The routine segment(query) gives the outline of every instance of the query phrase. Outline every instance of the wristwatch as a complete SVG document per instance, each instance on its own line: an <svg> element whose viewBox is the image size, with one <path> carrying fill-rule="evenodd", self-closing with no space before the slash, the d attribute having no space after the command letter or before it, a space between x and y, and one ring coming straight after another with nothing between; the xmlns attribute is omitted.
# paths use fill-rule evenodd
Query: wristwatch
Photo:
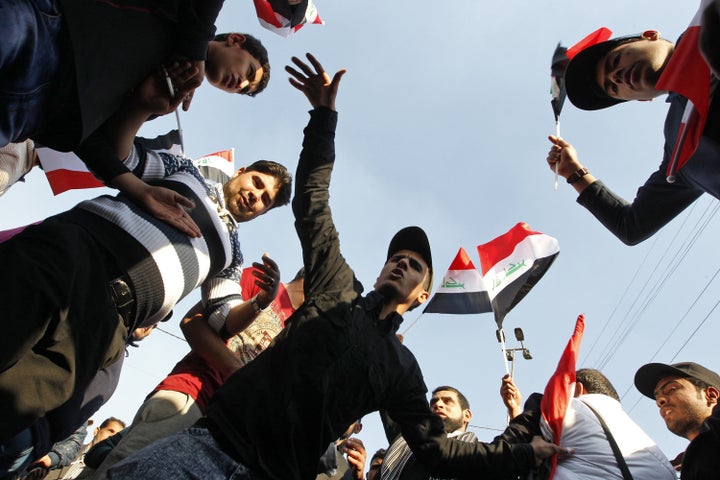
<svg viewBox="0 0 720 480"><path fill-rule="evenodd" d="M567 183L569 184L573 184L580 180L583 177L589 173L588 169L584 167L582 167L574 172L569 176L567 178Z"/></svg>

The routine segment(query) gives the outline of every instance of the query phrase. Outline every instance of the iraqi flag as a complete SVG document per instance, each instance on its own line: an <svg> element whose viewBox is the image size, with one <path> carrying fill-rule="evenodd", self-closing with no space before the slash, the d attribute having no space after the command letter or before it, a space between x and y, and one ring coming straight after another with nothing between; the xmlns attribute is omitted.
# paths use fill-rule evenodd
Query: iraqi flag
<svg viewBox="0 0 720 480"><path fill-rule="evenodd" d="M576 365L584 329L584 316L579 314L575 326L574 331L563 352L556 370L546 385L540 407L541 413L541 419L540 426L544 436L547 440L559 445L561 440L563 422L569 405L574 394L574 384L576 380ZM552 480L557 464L557 455L552 455L551 460L551 470L549 476Z"/></svg>
<svg viewBox="0 0 720 480"><path fill-rule="evenodd" d="M306 24L324 24L320 17L316 8L312 0L303 0L295 5L290 5L287 0L253 0L259 21L263 27L284 37L287 37L296 32Z"/></svg>
<svg viewBox="0 0 720 480"><path fill-rule="evenodd" d="M667 172L668 181L673 181L675 172L684 166L693 154L699 144L707 119L711 94L711 78L710 69L701 54L698 43L700 32L700 25L703 11L710 4L712 0L702 0L699 8L675 49L661 76L655 86L656 90L675 92L688 99L683 115Z"/></svg>
<svg viewBox="0 0 720 480"><path fill-rule="evenodd" d="M492 307L488 293L484 286L482 277L464 249L461 247L442 280L442 284L424 309L422 313L469 314L491 312Z"/></svg>
<svg viewBox="0 0 720 480"><path fill-rule="evenodd" d="M504 317L530 290L540 279L551 265L559 253L559 245L555 238L531 230L527 224L520 222L506 233L485 244L477 247L480 258L483 277L493 308L497 325L501 328Z"/></svg>
<svg viewBox="0 0 720 480"><path fill-rule="evenodd" d="M195 161L196 165L204 178L223 184L227 182L235 174L234 161L234 149L230 149L213 153L200 158Z"/></svg>
<svg viewBox="0 0 720 480"><path fill-rule="evenodd" d="M104 183L93 175L88 169L84 162L72 152L59 152L46 147L36 149L41 167L44 171L54 195L73 189L80 189L104 187ZM178 130L172 130L166 134L151 139L140 137L135 138L136 145L140 145L148 150L164 151L176 154L182 154Z"/></svg>

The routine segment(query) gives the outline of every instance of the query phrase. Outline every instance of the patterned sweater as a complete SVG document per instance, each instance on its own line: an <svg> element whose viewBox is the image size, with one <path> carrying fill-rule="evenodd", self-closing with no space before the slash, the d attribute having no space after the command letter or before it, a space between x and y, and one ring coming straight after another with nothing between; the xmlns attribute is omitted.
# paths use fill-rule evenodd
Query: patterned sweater
<svg viewBox="0 0 720 480"><path fill-rule="evenodd" d="M61 216L86 228L106 249L118 268L129 277L136 301L136 326L149 326L171 315L173 306L198 286L202 286L202 298L208 320L216 331L220 330L230 309L242 302L240 280L243 258L237 233L237 224L226 209L222 185L205 181L191 159L162 151L146 150L137 143L123 163L136 175L150 184L169 188L192 200L196 206L189 214L201 229L201 238L191 238L142 210L123 194L102 196L81 203Z"/></svg>

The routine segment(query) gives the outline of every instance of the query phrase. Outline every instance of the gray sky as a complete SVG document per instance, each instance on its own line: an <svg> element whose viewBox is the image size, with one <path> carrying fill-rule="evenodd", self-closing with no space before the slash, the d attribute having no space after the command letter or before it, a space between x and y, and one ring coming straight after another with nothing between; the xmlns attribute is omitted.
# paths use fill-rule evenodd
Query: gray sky
<svg viewBox="0 0 720 480"><path fill-rule="evenodd" d="M437 286L461 245L480 266L475 247L503 233L520 221L559 240L561 254L543 279L506 318L504 326L509 339L514 327L522 327L534 359L516 361L515 379L525 396L543 389L558 360L579 313L586 314L586 331L578 366L602 369L620 392L626 409L672 459L687 443L667 431L653 403L631 388L634 371L646 362L696 361L718 371L711 338L718 330L713 312L718 288L712 277L719 267L713 243L718 234L718 220L711 219L703 232L696 234L717 201L706 196L650 240L636 247L625 247L576 202L574 190L562 182L556 192L545 159L549 146L546 136L555 132L549 92L551 56L558 40L568 47L594 29L605 25L621 36L654 27L672 41L684 30L698 4L663 0L584 2L568 0L487 3L474 0L451 2L367 2L352 8L349 2L315 0L326 26L307 26L287 40L259 27L251 1L227 1L218 20L218 31L246 31L259 37L268 48L273 69L269 88L256 98L231 97L204 84L196 93L190 112L181 114L187 153L194 157L235 146L237 168L262 158L280 161L294 171L310 104L287 82L283 67L292 56L313 52L330 73L347 67L338 96L337 160L331 188L331 204L344 255L368 291L380 269L391 234L405 225L420 225L428 232L433 249ZM429 389L442 384L456 386L468 396L474 415L472 425L503 429L506 416L498 393L504 367L492 314L460 316L426 314L405 335L405 344L417 355ZM663 96L650 103L627 104L596 113L581 112L567 101L561 117L562 135L577 148L582 164L628 200L661 161L663 121L667 107ZM115 415L129 422L144 398L188 349L185 342L158 331L130 352L117 393L94 419ZM287 282L302 264L290 210L284 207L241 227L241 239L247 265L266 251L277 260ZM0 229L22 225L68 208L102 190L66 193L53 198L42 173L35 172L0 199L4 207ZM366 417L361 438L370 454L387 444L375 414ZM174 319L161 327L181 336L177 325L183 313L200 298L196 292L176 307ZM141 133L150 137L174 127L173 116L150 122ZM401 332L418 319L419 311L407 314ZM480 439L492 439L496 431L474 429Z"/></svg>

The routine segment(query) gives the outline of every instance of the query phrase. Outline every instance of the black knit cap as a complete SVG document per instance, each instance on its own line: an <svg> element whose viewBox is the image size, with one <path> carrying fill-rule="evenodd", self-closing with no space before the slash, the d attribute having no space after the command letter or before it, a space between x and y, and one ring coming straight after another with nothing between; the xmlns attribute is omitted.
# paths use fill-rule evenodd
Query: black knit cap
<svg viewBox="0 0 720 480"><path fill-rule="evenodd" d="M659 381L663 378L669 376L675 376L683 378L691 377L699 380L713 387L720 389L720 376L716 373L698 364L691 362L683 362L670 365L659 363L654 363L646 364L637 371L634 378L634 383L637 389L644 395L654 400L655 398L654 391Z"/></svg>

